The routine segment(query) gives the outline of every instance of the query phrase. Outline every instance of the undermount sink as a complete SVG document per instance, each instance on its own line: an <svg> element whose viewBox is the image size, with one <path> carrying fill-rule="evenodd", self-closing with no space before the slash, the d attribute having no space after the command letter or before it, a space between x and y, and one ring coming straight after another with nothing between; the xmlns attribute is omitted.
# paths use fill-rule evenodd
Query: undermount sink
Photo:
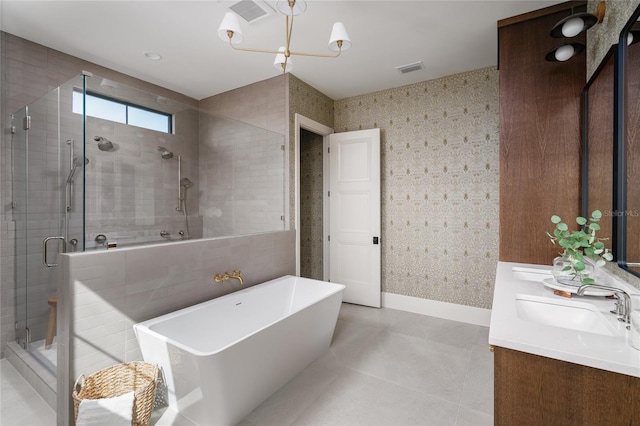
<svg viewBox="0 0 640 426"><path fill-rule="evenodd" d="M545 279L553 276L550 270L544 269L540 269L517 267L513 267L512 270L513 277L519 279L536 282L541 282Z"/></svg>
<svg viewBox="0 0 640 426"><path fill-rule="evenodd" d="M545 297L521 294L517 294L515 299L517 316L523 320L545 325L610 336L619 336L618 332L601 312L594 306L588 303L565 300L558 300Z"/></svg>

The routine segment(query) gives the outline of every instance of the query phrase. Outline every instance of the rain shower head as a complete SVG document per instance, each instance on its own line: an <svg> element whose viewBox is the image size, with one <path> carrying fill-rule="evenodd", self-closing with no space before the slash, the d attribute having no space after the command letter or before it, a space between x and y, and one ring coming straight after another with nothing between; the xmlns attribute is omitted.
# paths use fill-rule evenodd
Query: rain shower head
<svg viewBox="0 0 640 426"><path fill-rule="evenodd" d="M181 186L186 189L192 187L193 185L193 183L189 178L185 177L180 180L180 182Z"/></svg>
<svg viewBox="0 0 640 426"><path fill-rule="evenodd" d="M163 159L169 159L173 158L174 154L170 151L168 151L165 147L159 146L158 145L157 150L161 152L161 155Z"/></svg>
<svg viewBox="0 0 640 426"><path fill-rule="evenodd" d="M113 143L107 139L101 136L94 136L94 141L98 142L97 143L98 149L102 151L109 151L113 149Z"/></svg>

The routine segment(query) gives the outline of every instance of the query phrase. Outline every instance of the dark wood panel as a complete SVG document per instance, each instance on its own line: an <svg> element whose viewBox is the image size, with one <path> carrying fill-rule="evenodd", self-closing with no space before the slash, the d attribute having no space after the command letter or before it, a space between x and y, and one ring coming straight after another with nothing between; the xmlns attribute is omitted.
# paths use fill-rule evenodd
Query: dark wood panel
<svg viewBox="0 0 640 426"><path fill-rule="evenodd" d="M557 12L571 10L571 8L585 7L587 3L586 1L569 1L562 3L515 16L499 20L497 24L499 28L514 24L555 13Z"/></svg>
<svg viewBox="0 0 640 426"><path fill-rule="evenodd" d="M640 425L640 378L625 375L579 365L508 349L496 347L494 353L494 422L495 426L528 425L598 426L605 425Z"/></svg>
<svg viewBox="0 0 640 426"><path fill-rule="evenodd" d="M612 50L604 60L602 66L596 71L588 88L587 125L587 161L588 165L587 182L588 187L587 198L588 214L597 209L601 210L604 215L600 222L601 229L598 233L601 237L609 239L605 242L606 247L612 249L612 215L614 210L613 201L613 171L614 119L613 115L614 105L614 56Z"/></svg>
<svg viewBox="0 0 640 426"><path fill-rule="evenodd" d="M559 251L548 240L544 232L551 229L550 216L557 214L569 221L580 214L580 138L581 94L586 78L585 53L581 54L564 63L546 62L543 56L560 41L549 36L550 29L568 13L561 12L503 27L499 31L501 67L500 78L500 260L541 264L550 264ZM585 43L584 34L575 39Z"/></svg>

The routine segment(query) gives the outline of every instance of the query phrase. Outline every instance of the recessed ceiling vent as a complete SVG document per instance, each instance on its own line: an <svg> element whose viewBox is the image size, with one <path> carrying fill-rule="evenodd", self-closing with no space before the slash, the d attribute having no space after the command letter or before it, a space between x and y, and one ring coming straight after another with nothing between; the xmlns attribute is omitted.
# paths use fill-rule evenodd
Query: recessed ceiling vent
<svg viewBox="0 0 640 426"><path fill-rule="evenodd" d="M401 66L395 67L400 73L404 74L415 71L419 70L424 69L424 65L422 61L412 63Z"/></svg>
<svg viewBox="0 0 640 426"><path fill-rule="evenodd" d="M260 19L273 14L275 11L264 2L259 0L242 0L229 7L230 9L249 23L252 23Z"/></svg>

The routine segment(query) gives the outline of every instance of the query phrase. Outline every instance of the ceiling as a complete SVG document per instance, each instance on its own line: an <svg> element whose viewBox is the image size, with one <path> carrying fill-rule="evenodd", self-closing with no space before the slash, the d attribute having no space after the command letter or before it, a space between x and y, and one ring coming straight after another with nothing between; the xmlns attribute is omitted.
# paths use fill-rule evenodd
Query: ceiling
<svg viewBox="0 0 640 426"><path fill-rule="evenodd" d="M274 55L234 51L217 37L217 29L229 7L239 1L88 1L51 1L0 0L0 24L3 31L187 95L197 100L279 75L273 67ZM291 46L292 51L328 53L327 45L333 22L341 20L345 25L354 46L337 59L293 56L295 75L335 100L495 65L497 61L497 21L506 18L562 2L537 0L469 1L380 1L346 0L338 1L310 0L305 13L295 18ZM240 18L245 40L239 47L276 49L285 43L285 16L274 13L250 24ZM422 60L425 69L402 75L395 67ZM164 58L153 62L144 56L144 52L157 52Z"/></svg>

